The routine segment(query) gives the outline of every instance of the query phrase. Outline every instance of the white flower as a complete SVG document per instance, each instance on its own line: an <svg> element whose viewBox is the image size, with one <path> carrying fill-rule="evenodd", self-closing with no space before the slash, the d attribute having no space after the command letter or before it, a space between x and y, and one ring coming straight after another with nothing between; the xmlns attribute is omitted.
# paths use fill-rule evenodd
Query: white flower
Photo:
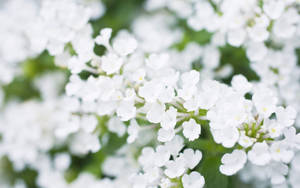
<svg viewBox="0 0 300 188"><path fill-rule="evenodd" d="M60 126L55 129L55 135L60 138L66 138L69 134L74 133L79 130L80 126L80 118L77 116L74 115L70 116L68 120L67 120L63 126Z"/></svg>
<svg viewBox="0 0 300 188"><path fill-rule="evenodd" d="M171 153L170 152L169 150L168 152L168 148L162 145L158 145L160 146L157 146L155 154L155 165L159 167L161 167L165 165L167 161L168 162L169 161Z"/></svg>
<svg viewBox="0 0 300 188"><path fill-rule="evenodd" d="M166 142L171 140L173 139L175 135L175 131L174 129L170 129L166 130L167 129L160 128L158 132L158 141L162 142Z"/></svg>
<svg viewBox="0 0 300 188"><path fill-rule="evenodd" d="M195 171L194 171L189 174L190 175L184 174L182 178L182 183L184 188L200 188L204 187L205 181L204 177L199 173Z"/></svg>
<svg viewBox="0 0 300 188"><path fill-rule="evenodd" d="M119 136L123 136L125 134L126 128L126 127L121 120L117 117L112 117L108 122L107 126L108 125L109 132L110 131L117 134Z"/></svg>
<svg viewBox="0 0 300 188"><path fill-rule="evenodd" d="M260 143L255 143L253 147L248 153L248 158L253 164L261 166L265 165L269 163L271 159L270 151L269 150L269 146L264 142Z"/></svg>
<svg viewBox="0 0 300 188"><path fill-rule="evenodd" d="M159 96L162 89L162 84L159 83L155 81L151 81L149 82L145 82L144 85L139 88L138 94L142 97L148 102L152 103L156 101L156 100Z"/></svg>
<svg viewBox="0 0 300 188"><path fill-rule="evenodd" d="M112 43L113 48L119 55L124 56L125 56L134 52L134 51L137 47L137 42L135 38L130 34L126 31L120 31L116 37L114 39Z"/></svg>
<svg viewBox="0 0 300 188"><path fill-rule="evenodd" d="M128 135L127 141L128 143L132 143L137 139L140 129L139 125L137 124L136 119L135 121L134 119L130 121L130 125L129 125L127 130L129 137Z"/></svg>
<svg viewBox="0 0 300 188"><path fill-rule="evenodd" d="M132 80L138 83L141 83L145 81L145 76L146 74L144 69L140 68L141 69L137 69L136 72L135 70L133 74L129 75Z"/></svg>
<svg viewBox="0 0 300 188"><path fill-rule="evenodd" d="M274 138L278 137L282 134L283 126L282 126L274 120L266 120L265 122L264 120L264 125L265 125L268 131L268 135L272 138Z"/></svg>
<svg viewBox="0 0 300 188"><path fill-rule="evenodd" d="M123 63L123 59L117 56L116 54L112 53L108 53L107 55L103 56L102 55L101 62L101 68L108 74L110 74L117 73L120 69Z"/></svg>
<svg viewBox="0 0 300 188"><path fill-rule="evenodd" d="M161 88L161 89L160 93L158 97L158 100L162 103L168 103L172 102L173 98L174 99L175 95L174 88L172 86L168 86L167 84L165 85Z"/></svg>
<svg viewBox="0 0 300 188"><path fill-rule="evenodd" d="M96 117L92 115L85 115L83 116L82 116L80 124L81 124L81 127L84 131L88 133L92 133L95 129L98 123L98 121Z"/></svg>
<svg viewBox="0 0 300 188"><path fill-rule="evenodd" d="M82 132L77 132L71 141L71 147L70 145L71 152L72 152L79 155L86 154L90 151L94 153L98 151L101 147L98 136L96 135L91 134L87 133L80 131Z"/></svg>
<svg viewBox="0 0 300 188"><path fill-rule="evenodd" d="M198 125L194 119L190 119L189 121L185 121L182 125L183 129L183 133L186 138L190 141L192 141L198 138L201 133L201 126L199 124Z"/></svg>
<svg viewBox="0 0 300 188"><path fill-rule="evenodd" d="M300 153L297 153L293 159L291 163L291 168L299 172L300 172Z"/></svg>
<svg viewBox="0 0 300 188"><path fill-rule="evenodd" d="M200 96L196 95L198 96L195 96L185 101L183 105L185 109L187 109L188 112L196 111L199 107L199 104Z"/></svg>
<svg viewBox="0 0 300 188"><path fill-rule="evenodd" d="M111 46L109 45L109 41L111 36L112 30L111 28L105 28L100 31L100 35L96 37L95 41L98 45L102 45L106 47L107 47Z"/></svg>
<svg viewBox="0 0 300 188"><path fill-rule="evenodd" d="M259 61L263 59L266 55L268 51L268 49L265 45L265 44L261 42L258 43L254 42L250 42L252 43L249 43L246 50L247 56L251 61Z"/></svg>
<svg viewBox="0 0 300 188"><path fill-rule="evenodd" d="M205 109L210 109L216 103L220 96L221 88L222 85L218 82L213 80L204 80L202 83L201 88L202 86L202 92L199 93L199 107Z"/></svg>
<svg viewBox="0 0 300 188"><path fill-rule="evenodd" d="M233 147L235 145L239 138L239 132L237 128L233 127L228 127L224 129L211 129L212 134L216 143L219 143L223 145L224 147L229 148Z"/></svg>
<svg viewBox="0 0 300 188"><path fill-rule="evenodd" d="M73 56L74 57L71 57L68 61L67 65L69 69L70 69L73 74L77 74L84 70L86 67L85 61L77 57Z"/></svg>
<svg viewBox="0 0 300 188"><path fill-rule="evenodd" d="M69 166L71 162L71 158L69 154L65 153L61 153L61 154L56 155L54 159L55 168L56 168L63 171L64 170L66 170Z"/></svg>
<svg viewBox="0 0 300 188"><path fill-rule="evenodd" d="M199 163L202 158L202 153L198 150L193 151L193 149L187 148L189 149L185 149L180 155L181 156L185 159L185 163L187 168L191 169L195 168L198 163Z"/></svg>
<svg viewBox="0 0 300 188"><path fill-rule="evenodd" d="M260 42L264 41L269 37L269 33L266 28L267 27L255 26L254 27L248 28L248 33L251 39L255 42Z"/></svg>
<svg viewBox="0 0 300 188"><path fill-rule="evenodd" d="M161 53L163 54L151 54L146 60L146 65L152 69L157 70L158 70L167 65L169 60L169 54L165 53Z"/></svg>
<svg viewBox="0 0 300 188"><path fill-rule="evenodd" d="M170 141L165 143L165 146L167 149L171 154L171 155L176 156L177 156L177 155L179 152L184 146L184 141L182 137L178 135L174 135L176 136Z"/></svg>
<svg viewBox="0 0 300 188"><path fill-rule="evenodd" d="M232 153L223 155L222 160L221 158L222 164L220 167L220 172L228 176L230 176L236 173L243 168L247 160L247 156L245 151L235 149Z"/></svg>
<svg viewBox="0 0 300 188"><path fill-rule="evenodd" d="M155 151L150 147L144 147L142 151L142 153L139 157L138 160L139 164L140 164L146 169L150 167L153 167L155 163Z"/></svg>
<svg viewBox="0 0 300 188"><path fill-rule="evenodd" d="M252 146L255 141L255 139L253 138L251 138L247 136L243 133L242 133L240 137L238 142L242 147L247 148L251 146Z"/></svg>
<svg viewBox="0 0 300 188"><path fill-rule="evenodd" d="M276 1L266 1L263 5L263 9L266 14L272 19L276 19L280 17L283 11L284 11L285 5L283 1L278 0Z"/></svg>
<svg viewBox="0 0 300 188"><path fill-rule="evenodd" d="M170 188L173 184L170 180L169 178L162 178L162 179L159 185L160 185L161 188Z"/></svg>
<svg viewBox="0 0 300 188"><path fill-rule="evenodd" d="M288 128L283 131L285 139L284 138L284 142L286 142L289 147L294 148L300 149L300 133L296 134L296 130L295 127L292 127Z"/></svg>
<svg viewBox="0 0 300 188"><path fill-rule="evenodd" d="M289 167L285 164L278 162L272 162L268 167L268 176L270 176L271 182L272 185L274 186L279 185L279 186L283 184L284 183L286 179L285 177L288 173L289 171Z"/></svg>
<svg viewBox="0 0 300 188"><path fill-rule="evenodd" d="M279 125L285 127L289 127L293 125L295 121L297 112L296 111L293 107L289 106L288 107L284 109L283 107L278 107L276 110L276 118L278 122Z"/></svg>
<svg viewBox="0 0 300 188"><path fill-rule="evenodd" d="M278 37L285 38L291 38L294 34L296 31L296 25L298 22L299 18L299 14L295 8L291 8L289 9L283 13L281 17L275 21L273 28L273 30L274 34Z"/></svg>
<svg viewBox="0 0 300 188"><path fill-rule="evenodd" d="M148 183L148 182L147 178L145 174L136 174L135 176L134 174L134 178L133 176L131 181L133 182L132 184L134 185L130 185L133 187L131 188L146 188Z"/></svg>
<svg viewBox="0 0 300 188"><path fill-rule="evenodd" d="M232 79L231 84L234 90L243 95L250 91L252 87L252 84L248 82L248 80L242 75L235 75Z"/></svg>
<svg viewBox="0 0 300 188"><path fill-rule="evenodd" d="M104 115L108 115L112 114L117 106L116 102L112 101L100 101L100 99L97 103L98 109L97 107L97 111L96 113L101 116Z"/></svg>
<svg viewBox="0 0 300 188"><path fill-rule="evenodd" d="M277 161L281 161L285 163L289 163L292 159L294 157L294 153L293 151L288 149L288 145L286 145L286 143L281 142L277 141L279 142L275 142L271 145L270 150L271 156L273 160Z"/></svg>
<svg viewBox="0 0 300 188"><path fill-rule="evenodd" d="M161 169L157 167L153 167L155 168L151 168L145 169L145 174L144 174L147 181L148 182L153 182L157 180L161 177Z"/></svg>
<svg viewBox="0 0 300 188"><path fill-rule="evenodd" d="M150 104L150 108L146 115L147 120L153 123L160 123L162 121L163 115L165 111L165 105L163 105L159 103L155 102L155 103Z"/></svg>
<svg viewBox="0 0 300 188"><path fill-rule="evenodd" d="M203 63L205 67L210 68L208 69L213 69L218 67L219 66L221 54L219 50L216 46L212 45L209 45L204 48L204 50L202 60Z"/></svg>
<svg viewBox="0 0 300 188"><path fill-rule="evenodd" d="M243 43L246 37L246 33L247 34L245 30L241 28L239 29L232 30L228 32L227 40L230 45L238 47L239 46Z"/></svg>
<svg viewBox="0 0 300 188"><path fill-rule="evenodd" d="M134 101L121 101L121 104L120 102L119 106L116 111L118 116L120 117L122 121L127 121L135 117L136 113L136 107L134 105Z"/></svg>
<svg viewBox="0 0 300 188"><path fill-rule="evenodd" d="M252 100L259 114L263 115L263 117L268 118L276 109L277 98L276 98L271 90L267 88L261 88L257 90L256 90L253 95Z"/></svg>
<svg viewBox="0 0 300 188"><path fill-rule="evenodd" d="M200 76L199 72L195 71L196 70L191 70L191 71L183 73L181 76L181 79L183 87L190 87L195 85L199 82Z"/></svg>
<svg viewBox="0 0 300 188"><path fill-rule="evenodd" d="M179 177L184 173L186 169L185 168L185 163L184 158L180 157L176 158L173 162L173 159L172 161L168 161L165 166L166 166L166 170L163 172L170 178L174 178Z"/></svg>
<svg viewBox="0 0 300 188"><path fill-rule="evenodd" d="M163 115L161 123L161 127L166 130L170 129L174 129L175 126L177 121L176 122L177 118L176 120L177 114L177 109L173 108L175 107L170 107Z"/></svg>
<svg viewBox="0 0 300 188"><path fill-rule="evenodd" d="M181 89L178 89L178 96L185 100L185 101L189 100L195 95L197 91L197 87L195 86L185 86Z"/></svg>

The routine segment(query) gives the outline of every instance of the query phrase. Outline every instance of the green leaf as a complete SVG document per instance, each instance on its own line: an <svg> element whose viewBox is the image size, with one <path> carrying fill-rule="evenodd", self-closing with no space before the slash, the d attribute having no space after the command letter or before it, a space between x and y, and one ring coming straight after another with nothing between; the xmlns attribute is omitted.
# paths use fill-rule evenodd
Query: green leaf
<svg viewBox="0 0 300 188"><path fill-rule="evenodd" d="M214 157L204 158L204 159L199 168L199 172L204 176L205 180L205 188L229 188L228 183L229 179L230 178L224 175L219 172L220 160L220 156L218 156Z"/></svg>

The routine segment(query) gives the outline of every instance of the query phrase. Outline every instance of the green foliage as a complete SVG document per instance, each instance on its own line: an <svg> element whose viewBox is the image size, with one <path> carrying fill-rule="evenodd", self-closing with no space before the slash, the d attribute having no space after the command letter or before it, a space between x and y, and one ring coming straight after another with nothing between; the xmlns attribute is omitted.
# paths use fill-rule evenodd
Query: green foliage
<svg viewBox="0 0 300 188"><path fill-rule="evenodd" d="M36 98L39 97L39 92L34 88L33 84L30 79L27 78L22 76L18 76L20 77L16 77L10 84L3 86L3 88L5 96L5 102L8 102L9 100L16 99L24 101L32 98Z"/></svg>
<svg viewBox="0 0 300 188"><path fill-rule="evenodd" d="M106 12L105 14L101 19L97 20L91 22L93 27L94 32L94 36L98 35L100 30L105 27L109 27L113 29L113 34L115 34L118 30L123 29L129 29L130 24L142 10L142 7L144 0L121 0L123 1L117 0L103 0L104 3L106 8Z"/></svg>
<svg viewBox="0 0 300 188"><path fill-rule="evenodd" d="M46 51L40 55L34 58L32 58L25 60L22 64L22 66L24 77L32 80L38 76L46 72L55 70L59 69L55 66L54 61L54 57L50 56Z"/></svg>
<svg viewBox="0 0 300 188"><path fill-rule="evenodd" d="M229 179L227 176L223 175L219 172L220 161L220 157L216 157L210 157L206 158L204 157L203 161L199 167L198 169L200 173L204 176L206 182L205 185L206 188L227 188Z"/></svg>
<svg viewBox="0 0 300 188"><path fill-rule="evenodd" d="M0 173L2 176L0 179L3 178L9 182L13 185L15 184L17 179L22 179L27 186L27 187L32 188L37 188L36 184L37 172L29 168L28 167L21 171L17 172L14 171L13 166L11 162L7 157L2 157L4 158L0 159L0 170L5 173L3 174Z"/></svg>
<svg viewBox="0 0 300 188"><path fill-rule="evenodd" d="M245 49L244 49L241 47L238 48L227 45L224 47L220 48L221 52L221 65L223 65L230 64L233 68L233 75L240 74L244 75L249 81L254 80L259 80L259 79L255 72L251 69L249 60L247 59ZM231 79L231 77L225 80L224 81L224 82L229 83Z"/></svg>
<svg viewBox="0 0 300 188"><path fill-rule="evenodd" d="M22 74L14 78L14 80L10 83L6 85L2 86L4 91L5 97L5 102L7 102L12 99L17 100L25 101L34 98L39 98L39 94L38 90L34 87L34 79L43 74L43 73L60 70L54 64L54 57L50 56L47 51L42 53L42 54L34 58L32 58L28 59L21 63L21 68Z"/></svg>

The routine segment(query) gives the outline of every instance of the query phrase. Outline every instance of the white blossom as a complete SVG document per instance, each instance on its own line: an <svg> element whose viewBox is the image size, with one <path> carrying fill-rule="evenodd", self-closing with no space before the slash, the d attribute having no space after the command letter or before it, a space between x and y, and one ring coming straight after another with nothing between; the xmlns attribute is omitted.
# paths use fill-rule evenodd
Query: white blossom
<svg viewBox="0 0 300 188"><path fill-rule="evenodd" d="M201 126L199 124L198 125L194 119L189 119L191 120L187 121L182 124L183 128L183 133L186 138L190 140L188 141L192 141L198 138L201 132Z"/></svg>
<svg viewBox="0 0 300 188"><path fill-rule="evenodd" d="M262 143L256 143L248 153L248 158L253 164L260 165L265 165L269 163L271 159L271 157L268 145L264 142Z"/></svg>
<svg viewBox="0 0 300 188"><path fill-rule="evenodd" d="M182 180L182 181L184 188L202 188L204 186L205 182L204 177L200 174L197 172L194 171L192 172L188 175L187 174L183 175Z"/></svg>
<svg viewBox="0 0 300 188"><path fill-rule="evenodd" d="M222 160L221 158L222 164L220 167L221 174L222 173L226 175L232 175L236 173L243 168L247 160L247 156L245 151L241 150L234 150L231 154L227 154L223 155Z"/></svg>

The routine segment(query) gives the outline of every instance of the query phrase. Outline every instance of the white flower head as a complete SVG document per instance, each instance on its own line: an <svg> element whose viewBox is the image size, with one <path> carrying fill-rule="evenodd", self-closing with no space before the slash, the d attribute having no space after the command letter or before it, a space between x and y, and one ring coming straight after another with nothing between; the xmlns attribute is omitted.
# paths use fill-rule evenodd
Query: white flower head
<svg viewBox="0 0 300 188"><path fill-rule="evenodd" d="M108 128L111 132L115 133L119 136L123 136L124 135L126 131L126 127L121 120L117 117L115 117L111 118L108 122Z"/></svg>
<svg viewBox="0 0 300 188"><path fill-rule="evenodd" d="M163 104L161 104L157 102L150 104L150 108L146 115L147 120L153 123L160 123L162 120L165 110L165 105Z"/></svg>
<svg viewBox="0 0 300 188"><path fill-rule="evenodd" d="M293 107L289 106L288 107L284 109L283 107L278 107L276 110L276 118L278 122L279 125L285 127L289 127L293 125L295 121L297 112L296 111Z"/></svg>
<svg viewBox="0 0 300 188"><path fill-rule="evenodd" d="M169 161L171 153L170 152L166 146L160 145L156 147L155 158L155 165L159 167L162 167L163 166Z"/></svg>
<svg viewBox="0 0 300 188"><path fill-rule="evenodd" d="M261 166L265 165L269 163L271 159L270 151L269 150L269 146L265 143L267 142L263 142L261 143L255 143L253 147L248 153L248 158L253 164Z"/></svg>
<svg viewBox="0 0 300 188"><path fill-rule="evenodd" d="M281 162L288 163L292 160L294 156L294 152L292 150L288 149L288 145L286 145L286 143L278 141L276 142L275 142L271 145L270 150L271 156L273 160Z"/></svg>
<svg viewBox="0 0 300 188"><path fill-rule="evenodd" d="M182 183L184 188L200 188L204 187L205 181L204 177L199 173L195 171L194 171L189 174L190 175L184 174L182 178Z"/></svg>
<svg viewBox="0 0 300 188"><path fill-rule="evenodd" d="M81 127L84 131L88 133L92 133L95 129L98 123L98 121L96 117L92 115L84 115L83 117L82 115L81 122Z"/></svg>
<svg viewBox="0 0 300 188"><path fill-rule="evenodd" d="M190 141L192 141L198 138L201 133L201 126L199 124L198 125L194 119L190 119L189 121L185 121L182 125L183 129L183 133L186 138Z"/></svg>
<svg viewBox="0 0 300 188"><path fill-rule="evenodd" d="M105 28L100 31L100 35L96 37L95 41L98 45L102 45L106 47L109 47L110 46L109 41L111 36L112 30L111 28Z"/></svg>
<svg viewBox="0 0 300 188"><path fill-rule="evenodd" d="M146 59L146 65L152 69L154 70L158 70L164 67L168 64L169 58L169 54L165 53L157 54L154 53L150 55L149 58Z"/></svg>
<svg viewBox="0 0 300 188"><path fill-rule="evenodd" d="M101 67L107 74L111 74L116 73L119 71L123 63L123 59L115 54L113 53L108 53L107 55L103 56L102 55L101 62Z"/></svg>
<svg viewBox="0 0 300 188"><path fill-rule="evenodd" d="M177 118L176 120L177 114L177 109L173 108L175 107L170 107L164 114L162 118L161 125L162 128L168 130L168 129L172 129L175 127L177 120L176 122Z"/></svg>
<svg viewBox="0 0 300 188"><path fill-rule="evenodd" d="M274 95L274 94L270 89L266 88L259 88L259 89L255 91L253 96L252 99L258 113L262 115L262 116L266 118L270 116L276 109L276 104L278 100Z"/></svg>
<svg viewBox="0 0 300 188"><path fill-rule="evenodd" d="M232 79L231 84L234 90L235 90L239 93L243 95L251 90L252 86L252 84L248 82L248 80L242 75L235 75Z"/></svg>
<svg viewBox="0 0 300 188"><path fill-rule="evenodd" d="M175 135L175 131L174 129L170 129L166 130L167 129L160 128L158 132L158 141L162 142L166 142L171 140L173 139Z"/></svg>
<svg viewBox="0 0 300 188"><path fill-rule="evenodd" d="M167 162L165 166L166 166L166 170L164 172L169 178L173 178L180 177L184 173L186 169L185 166L185 162L183 157L179 157L174 160L171 160Z"/></svg>
<svg viewBox="0 0 300 188"><path fill-rule="evenodd" d="M134 101L121 101L119 105L119 106L116 111L118 116L120 117L122 121L127 121L135 117L136 113L136 107L134 105Z"/></svg>
<svg viewBox="0 0 300 188"><path fill-rule="evenodd" d="M181 76L182 85L185 87L188 87L196 85L199 81L200 77L200 73L198 71L192 70L191 71L183 73Z"/></svg>
<svg viewBox="0 0 300 188"><path fill-rule="evenodd" d="M139 156L138 160L139 164L140 164L146 169L150 167L153 167L155 163L155 150L154 152L153 148L149 147L144 147L142 151L142 154Z"/></svg>
<svg viewBox="0 0 300 188"><path fill-rule="evenodd" d="M245 30L243 29L235 29L228 32L227 40L230 45L238 47L238 46L242 45L245 39L247 34Z"/></svg>
<svg viewBox="0 0 300 188"><path fill-rule="evenodd" d="M212 133L213 136L216 143L219 143L223 145L224 147L229 148L233 147L239 139L239 132L237 128L233 127L228 127L224 129L211 129Z"/></svg>
<svg viewBox="0 0 300 188"><path fill-rule="evenodd" d="M190 169L191 169L195 168L198 163L199 163L202 158L202 154L201 151L197 150L193 151L193 149L187 148L189 149L185 149L180 155L185 159L186 167Z"/></svg>
<svg viewBox="0 0 300 188"><path fill-rule="evenodd" d="M134 52L137 47L137 42L135 38L130 34L126 31L122 30L124 31L120 31L117 35L113 40L112 45L114 50L121 56L125 56Z"/></svg>
<svg viewBox="0 0 300 188"><path fill-rule="evenodd" d="M242 147L247 148L253 145L256 139L252 138L251 138L247 136L243 133L242 132L238 142Z"/></svg>
<svg viewBox="0 0 300 188"><path fill-rule="evenodd" d="M172 154L170 155L177 156L179 152L184 146L184 141L182 137L178 135L174 135L176 136L170 141L165 143L165 147L167 148L167 150Z"/></svg>
<svg viewBox="0 0 300 188"><path fill-rule="evenodd" d="M220 172L228 176L230 176L236 173L243 168L247 160L247 156L245 151L235 149L232 153L223 155L222 160L221 158L222 164L220 167Z"/></svg>

